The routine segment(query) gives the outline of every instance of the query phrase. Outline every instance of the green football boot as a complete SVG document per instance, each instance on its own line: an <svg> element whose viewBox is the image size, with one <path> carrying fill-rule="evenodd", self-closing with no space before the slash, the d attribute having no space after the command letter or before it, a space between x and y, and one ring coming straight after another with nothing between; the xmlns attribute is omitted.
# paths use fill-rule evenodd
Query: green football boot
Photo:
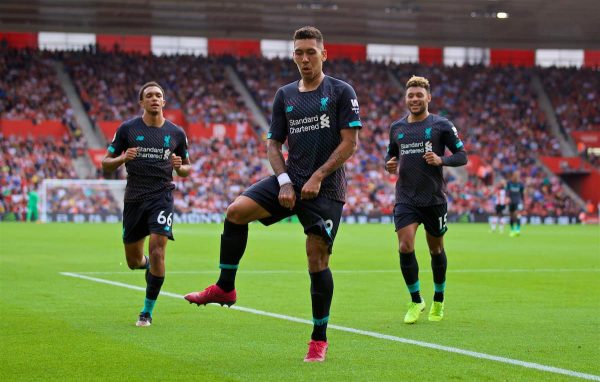
<svg viewBox="0 0 600 382"><path fill-rule="evenodd" d="M416 322L418 319L420 315L425 309L426 305L424 301L423 300L419 303L411 302L408 305L408 310L404 318L404 323L408 324L412 324Z"/></svg>
<svg viewBox="0 0 600 382"><path fill-rule="evenodd" d="M431 306L428 317L429 321L440 321L443 319L444 311L444 302L440 302L434 301L432 305Z"/></svg>

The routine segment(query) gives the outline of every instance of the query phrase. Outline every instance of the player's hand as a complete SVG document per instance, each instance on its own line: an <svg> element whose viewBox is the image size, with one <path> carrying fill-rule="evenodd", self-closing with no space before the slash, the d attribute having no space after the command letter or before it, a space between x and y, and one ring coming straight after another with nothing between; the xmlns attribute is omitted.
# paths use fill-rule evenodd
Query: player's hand
<svg viewBox="0 0 600 382"><path fill-rule="evenodd" d="M291 183L287 183L280 187L280 191L278 197L280 205L288 209L292 210L295 205L296 196L295 191Z"/></svg>
<svg viewBox="0 0 600 382"><path fill-rule="evenodd" d="M440 157L435 153L430 151L431 152L426 152L423 156L423 157L428 165L436 166L440 166L442 165L442 161Z"/></svg>
<svg viewBox="0 0 600 382"><path fill-rule="evenodd" d="M137 156L138 152L138 148L136 147L132 148L128 148L122 155L123 163L126 163L132 160Z"/></svg>
<svg viewBox="0 0 600 382"><path fill-rule="evenodd" d="M391 174L395 174L397 172L398 166L398 157L393 157L388 161L386 162L385 167L386 171Z"/></svg>
<svg viewBox="0 0 600 382"><path fill-rule="evenodd" d="M172 164L174 169L177 170L181 168L182 164L182 159L181 157L174 154L171 154L170 160Z"/></svg>
<svg viewBox="0 0 600 382"><path fill-rule="evenodd" d="M321 185L321 181L313 175L304 185L301 191L301 200L309 200L314 199L318 196L320 189Z"/></svg>

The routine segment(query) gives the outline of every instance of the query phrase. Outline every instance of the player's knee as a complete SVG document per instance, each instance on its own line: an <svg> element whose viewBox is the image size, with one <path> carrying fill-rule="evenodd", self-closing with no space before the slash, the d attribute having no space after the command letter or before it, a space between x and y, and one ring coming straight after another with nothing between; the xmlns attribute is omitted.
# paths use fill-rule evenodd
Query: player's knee
<svg viewBox="0 0 600 382"><path fill-rule="evenodd" d="M308 258L308 266L310 273L319 272L328 268L328 265L329 255L310 255L309 253Z"/></svg>
<svg viewBox="0 0 600 382"><path fill-rule="evenodd" d="M153 246L155 247L151 247L149 251L150 256L153 260L156 259L160 259L164 258L165 248L160 246Z"/></svg>
<svg viewBox="0 0 600 382"><path fill-rule="evenodd" d="M401 241L399 247L400 252L403 253L409 253L414 251L414 243L409 241Z"/></svg>
<svg viewBox="0 0 600 382"><path fill-rule="evenodd" d="M226 211L226 219L232 223L240 225L248 223L245 220L245 215L242 209L237 201L234 201L233 203L229 205Z"/></svg>
<svg viewBox="0 0 600 382"><path fill-rule="evenodd" d="M133 258L127 258L127 264L129 268L129 269L133 270L138 269L144 264L144 258L142 257L141 259Z"/></svg>
<svg viewBox="0 0 600 382"><path fill-rule="evenodd" d="M327 242L321 237L317 235L310 235L310 233L307 237L306 250L307 248L307 258L310 272L316 272L324 270L328 267L329 253L329 246Z"/></svg>

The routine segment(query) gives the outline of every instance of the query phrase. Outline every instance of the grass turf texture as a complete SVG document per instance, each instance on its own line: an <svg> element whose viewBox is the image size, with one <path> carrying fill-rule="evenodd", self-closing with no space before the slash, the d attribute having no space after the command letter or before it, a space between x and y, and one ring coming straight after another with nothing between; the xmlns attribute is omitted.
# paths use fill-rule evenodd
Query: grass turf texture
<svg viewBox="0 0 600 382"><path fill-rule="evenodd" d="M356 380L462 380L466 381L581 380L579 378L330 329L328 360L323 364L302 363L312 326L213 306L198 308L178 298L159 296L151 328L138 328L133 325L143 304L144 292L60 275L64 271L144 287L143 271L131 271L126 267L118 224L31 224L1 223L0 228L0 337L0 380L203 380L207 381ZM401 323L409 297L399 269L396 238L391 225L341 225L330 264L336 282L330 324L359 329L600 376L600 229L596 226L524 226L521 237L487 233L488 226L451 224L445 243L449 263L445 319L437 323L426 321L434 289L422 226L417 233L416 252L421 271L421 287L428 306L415 326ZM279 224L268 228L252 223L246 254L239 268L237 284L239 306L311 320L309 285L301 226L294 224ZM216 282L221 225L175 225L176 242L170 242L167 249L167 275L163 290L181 295Z"/></svg>

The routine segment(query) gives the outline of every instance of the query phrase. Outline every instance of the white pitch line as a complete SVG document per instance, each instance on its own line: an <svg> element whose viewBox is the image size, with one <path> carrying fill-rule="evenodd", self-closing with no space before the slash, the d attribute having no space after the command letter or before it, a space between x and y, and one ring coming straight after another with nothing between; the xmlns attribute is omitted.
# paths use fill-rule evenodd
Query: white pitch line
<svg viewBox="0 0 600 382"><path fill-rule="evenodd" d="M355 334L402 343L469 356L475 358L489 360L547 372L596 381L600 381L600 376L555 367L498 356L441 345L389 335L347 327L335 325L328 325L328 328ZM234 305L230 309L284 320L294 322L312 325L312 321L307 320L285 315ZM114 281L91 277L76 273L66 272L60 272L61 275L117 286L140 291L146 291L144 287L137 286ZM161 290L160 295L181 299L183 299L183 295L162 291ZM216 304L209 304L212 305L220 306Z"/></svg>
<svg viewBox="0 0 600 382"><path fill-rule="evenodd" d="M453 269L449 269L446 273L557 273L580 272L600 272L600 268L570 269L566 268L547 269ZM246 274L307 274L307 270L302 271L298 270L242 270L241 273ZM400 269L376 270L337 270L333 269L332 274L352 274L375 273L398 273ZM139 273L130 271L115 271L79 272L76 274L97 275L110 275L112 274L135 275ZM184 271L169 271L168 274L215 274L219 272L216 266L214 270ZM431 269L419 270L423 273L431 273Z"/></svg>

